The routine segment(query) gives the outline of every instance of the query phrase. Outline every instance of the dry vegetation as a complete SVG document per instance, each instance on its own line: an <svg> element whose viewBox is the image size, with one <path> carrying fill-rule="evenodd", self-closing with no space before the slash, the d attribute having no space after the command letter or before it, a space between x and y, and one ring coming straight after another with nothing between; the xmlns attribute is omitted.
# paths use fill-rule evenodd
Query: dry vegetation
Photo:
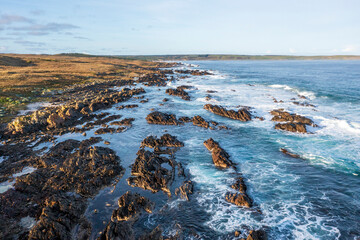
<svg viewBox="0 0 360 240"><path fill-rule="evenodd" d="M0 56L0 122L4 122L8 121L20 110L26 108L26 105L32 102L46 101L51 97L53 93L66 87L75 84L87 83L94 81L104 81L118 79L128 80L148 72L150 68L158 67L159 63L138 60L134 60L105 57L84 57L57 55L24 55L6 54Z"/></svg>

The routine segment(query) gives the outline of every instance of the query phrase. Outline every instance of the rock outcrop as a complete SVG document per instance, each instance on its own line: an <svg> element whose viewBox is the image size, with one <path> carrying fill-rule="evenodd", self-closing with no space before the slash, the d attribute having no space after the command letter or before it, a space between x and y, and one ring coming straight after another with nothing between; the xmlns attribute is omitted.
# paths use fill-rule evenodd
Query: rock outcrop
<svg viewBox="0 0 360 240"><path fill-rule="evenodd" d="M275 129L283 130L292 132L307 133L307 130L306 125L316 127L318 126L310 119L300 115L296 114L291 114L287 112L282 109L277 109L279 110L274 110L270 112L273 116L272 121L281 122L286 122L284 123L279 123L275 125Z"/></svg>
<svg viewBox="0 0 360 240"><path fill-rule="evenodd" d="M245 108L239 109L238 111L232 110L228 110L221 106L216 105L206 104L203 108L217 115L237 120L246 122L251 120L251 115L247 109Z"/></svg>
<svg viewBox="0 0 360 240"><path fill-rule="evenodd" d="M211 152L214 165L220 168L228 168L232 166L234 167L234 165L230 159L229 161L229 155L225 150L221 148L219 144L211 138L204 142L205 147Z"/></svg>
<svg viewBox="0 0 360 240"><path fill-rule="evenodd" d="M182 198L187 200L188 202L189 200L189 194L190 196L193 192L193 182L190 180L183 182L183 185L176 189L175 192L176 195L180 195L181 197Z"/></svg>
<svg viewBox="0 0 360 240"><path fill-rule="evenodd" d="M138 218L142 212L152 213L154 205L150 200L135 193L128 191L123 195L119 198L118 203L119 208L114 210L112 214L110 222L107 225L105 229L101 234L98 239L99 240L122 239L135 239L135 233L132 227L134 223Z"/></svg>
<svg viewBox="0 0 360 240"><path fill-rule="evenodd" d="M169 125L179 125L184 124L178 120L174 114L169 114L156 111L149 113L146 119L149 124Z"/></svg>
<svg viewBox="0 0 360 240"><path fill-rule="evenodd" d="M165 91L165 93L171 95L180 97L184 100L190 101L190 97L188 93L182 88L180 87L178 87L175 89L170 88Z"/></svg>

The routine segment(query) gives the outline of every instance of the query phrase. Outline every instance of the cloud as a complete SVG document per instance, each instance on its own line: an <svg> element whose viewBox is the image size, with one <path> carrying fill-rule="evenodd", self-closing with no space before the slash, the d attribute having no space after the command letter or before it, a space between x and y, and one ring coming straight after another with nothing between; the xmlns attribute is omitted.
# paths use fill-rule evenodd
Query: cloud
<svg viewBox="0 0 360 240"><path fill-rule="evenodd" d="M41 42L37 42L22 40L16 40L18 41L14 41L14 43L20 44L24 46L29 46L33 47L38 46L36 47L45 46L46 44Z"/></svg>
<svg viewBox="0 0 360 240"><path fill-rule="evenodd" d="M289 48L289 52L292 53L296 53L296 50L292 48Z"/></svg>
<svg viewBox="0 0 360 240"><path fill-rule="evenodd" d="M33 15L42 15L46 12L42 10L33 10L29 12Z"/></svg>
<svg viewBox="0 0 360 240"><path fill-rule="evenodd" d="M347 46L341 50L341 52L348 53L353 53L357 51L358 49L358 47L354 45L349 45Z"/></svg>
<svg viewBox="0 0 360 240"><path fill-rule="evenodd" d="M16 15L1 15L0 18L0 25L9 25L16 22L24 22L31 23L33 20L30 19L22 16Z"/></svg>
<svg viewBox="0 0 360 240"><path fill-rule="evenodd" d="M80 27L71 24L61 23L50 23L46 24L33 24L28 26L20 27L15 27L11 28L12 30L20 32L24 32L29 35L47 35L51 33L65 31L63 30L67 30L76 29Z"/></svg>
<svg viewBox="0 0 360 240"><path fill-rule="evenodd" d="M0 52L8 50L6 49L8 48L4 46L0 46Z"/></svg>

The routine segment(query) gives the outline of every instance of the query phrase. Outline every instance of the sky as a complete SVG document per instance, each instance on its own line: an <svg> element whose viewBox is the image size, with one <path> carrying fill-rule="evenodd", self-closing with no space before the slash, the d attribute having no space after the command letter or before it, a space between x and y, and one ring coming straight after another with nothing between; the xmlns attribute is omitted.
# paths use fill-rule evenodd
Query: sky
<svg viewBox="0 0 360 240"><path fill-rule="evenodd" d="M0 0L0 53L44 53L49 54L74 52L92 54L121 55L176 54L222 54L281 55L360 55L360 0L354 0L226 0L71 0Z"/></svg>

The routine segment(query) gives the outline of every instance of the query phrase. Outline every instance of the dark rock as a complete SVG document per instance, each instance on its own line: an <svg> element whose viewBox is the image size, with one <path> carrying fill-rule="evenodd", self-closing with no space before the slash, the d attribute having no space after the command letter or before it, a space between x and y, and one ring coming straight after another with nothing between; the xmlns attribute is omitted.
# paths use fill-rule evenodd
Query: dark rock
<svg viewBox="0 0 360 240"><path fill-rule="evenodd" d="M165 93L170 94L168 95L178 96L185 100L189 101L190 99L190 97L187 92L183 90L184 89L178 87L177 89L172 89L170 88L165 91Z"/></svg>
<svg viewBox="0 0 360 240"><path fill-rule="evenodd" d="M300 156L291 152L290 153L287 149L281 148L280 147L280 151L286 155L287 155L293 158L300 158Z"/></svg>
<svg viewBox="0 0 360 240"><path fill-rule="evenodd" d="M237 205L237 206L250 208L252 205L251 200L246 194L240 193L232 193L228 192L227 194L226 192L225 198L227 202Z"/></svg>
<svg viewBox="0 0 360 240"><path fill-rule="evenodd" d="M116 129L114 128L100 128L98 129L94 132L96 136L97 135L98 135L110 133L112 134L112 133L116 132Z"/></svg>
<svg viewBox="0 0 360 240"><path fill-rule="evenodd" d="M251 230L246 240L266 240L267 238L265 232L262 230Z"/></svg>
<svg viewBox="0 0 360 240"><path fill-rule="evenodd" d="M146 119L149 124L169 125L178 125L183 124L183 123L177 120L176 115L172 114L162 113L163 112L154 111L147 115Z"/></svg>
<svg viewBox="0 0 360 240"><path fill-rule="evenodd" d="M122 239L126 240L135 239L135 234L132 226L142 212L152 213L154 206L155 205L146 198L136 194L129 191L119 198L118 203L119 208L114 210L111 217L110 221L103 232L99 237L98 240Z"/></svg>
<svg viewBox="0 0 360 240"><path fill-rule="evenodd" d="M175 194L178 195L180 194L181 198L186 199L188 202L189 200L189 195L193 193L193 184L191 180L189 180L182 183L184 184L175 190Z"/></svg>
<svg viewBox="0 0 360 240"><path fill-rule="evenodd" d="M110 125L126 126L132 126L132 122L136 119L132 118L126 118L120 121L115 121L110 123Z"/></svg>
<svg viewBox="0 0 360 240"><path fill-rule="evenodd" d="M122 105L116 108L119 110L121 110L127 108L136 108L139 106L136 104L132 104L128 105ZM143 95L142 97L144 97Z"/></svg>
<svg viewBox="0 0 360 240"><path fill-rule="evenodd" d="M153 136L149 136L144 139L141 143L141 147L148 147L152 148L161 147L182 147L185 145L180 141L176 138L176 137L169 134L164 134L164 135L159 138L159 139Z"/></svg>
<svg viewBox="0 0 360 240"><path fill-rule="evenodd" d="M209 122L205 121L201 116L197 115L198 116L194 116L192 119L193 124L197 126L205 128L209 128L210 126Z"/></svg>
<svg viewBox="0 0 360 240"><path fill-rule="evenodd" d="M204 142L205 147L212 153L212 158L215 165L216 166L222 168L229 168L230 166L234 166L234 165L229 158L230 157L226 151L220 147L218 143L211 138Z"/></svg>
<svg viewBox="0 0 360 240"><path fill-rule="evenodd" d="M192 119L188 117L184 116L185 117L180 117L179 120L185 123L193 121L192 120Z"/></svg>
<svg viewBox="0 0 360 240"><path fill-rule="evenodd" d="M140 149L137 154L137 157L131 171L132 177L127 179L129 185L135 187L139 187L153 192L157 192L161 190L171 196L169 186L172 182L174 178L175 171L175 167L172 161L167 158L163 157L149 151L145 151L144 149ZM165 165L169 165L170 170L162 166Z"/></svg>
<svg viewBox="0 0 360 240"><path fill-rule="evenodd" d="M231 188L232 188L240 192L240 193L244 193L245 195L247 188L245 184L244 179L242 177L238 177L236 180L236 181L232 186L231 184Z"/></svg>
<svg viewBox="0 0 360 240"><path fill-rule="evenodd" d="M218 115L229 118L242 121L250 121L251 119L251 114L244 108L237 111L232 110L228 110L222 107L222 106L207 104L203 108Z"/></svg>

